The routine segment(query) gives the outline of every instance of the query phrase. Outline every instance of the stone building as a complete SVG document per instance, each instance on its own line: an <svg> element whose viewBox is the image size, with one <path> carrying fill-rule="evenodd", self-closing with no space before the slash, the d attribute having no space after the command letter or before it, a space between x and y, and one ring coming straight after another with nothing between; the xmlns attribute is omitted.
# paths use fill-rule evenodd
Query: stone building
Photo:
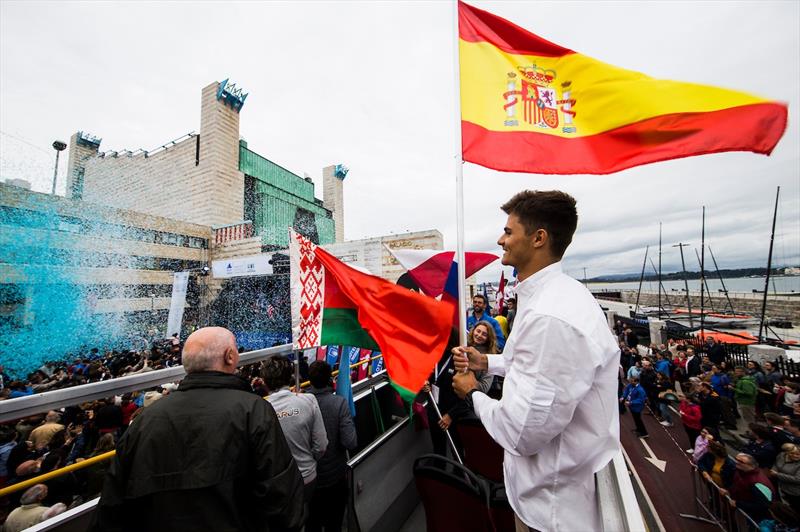
<svg viewBox="0 0 800 532"><path fill-rule="evenodd" d="M100 151L101 139L79 132L71 137L67 175L67 189L69 197L182 221L216 227L232 226L249 220L256 236L260 237L265 251L285 248L288 243L287 227L292 226L317 243L326 244L343 239L343 201L341 164L323 169L325 202L315 198L313 180L299 176L278 165L249 148L247 142L240 139L240 117L247 95L227 81L211 83L201 90L200 132L192 132L152 150Z"/></svg>
<svg viewBox="0 0 800 532"><path fill-rule="evenodd" d="M175 272L190 272L184 327L195 325L201 320L200 301L209 281L203 269L209 262L213 231L210 227L37 192L0 184L0 363L13 371L28 371L50 357L57 358L93 347L142 348L141 339L152 331L163 336L170 307Z"/></svg>

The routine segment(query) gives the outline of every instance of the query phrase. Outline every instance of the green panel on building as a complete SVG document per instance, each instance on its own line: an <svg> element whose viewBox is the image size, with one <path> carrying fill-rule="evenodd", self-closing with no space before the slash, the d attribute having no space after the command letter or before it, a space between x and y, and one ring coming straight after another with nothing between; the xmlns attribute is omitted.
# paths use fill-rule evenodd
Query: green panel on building
<svg viewBox="0 0 800 532"><path fill-rule="evenodd" d="M245 218L253 221L256 234L261 236L263 246L272 249L285 249L288 245L288 228L293 227L319 244L326 244L334 242L335 238L334 222L329 211L314 197L314 184L248 149L245 141L240 141L240 151L239 168L245 175Z"/></svg>

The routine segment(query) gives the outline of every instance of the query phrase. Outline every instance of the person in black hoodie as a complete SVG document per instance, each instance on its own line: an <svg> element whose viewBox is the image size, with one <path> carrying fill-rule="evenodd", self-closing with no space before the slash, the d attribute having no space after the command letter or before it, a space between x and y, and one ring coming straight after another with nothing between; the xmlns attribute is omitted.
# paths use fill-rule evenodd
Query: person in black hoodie
<svg viewBox="0 0 800 532"><path fill-rule="evenodd" d="M186 341L182 362L187 374L177 390L146 408L132 423L118 443L94 517L92 530L108 532L121 531L259 531L270 532L300 529L303 524L303 482L272 406L253 392L246 380L234 374L240 360L232 332L219 327L207 327L194 332Z"/></svg>
<svg viewBox="0 0 800 532"><path fill-rule="evenodd" d="M353 451L357 445L356 431L347 400L342 396L334 395L331 381L332 369L326 361L314 361L309 368L309 378L312 386L309 392L315 396L318 402L327 434L328 444L325 453L317 463L317 472L316 487L312 498L309 518L305 528L306 532L326 532L341 531L342 523L349 490L346 481L347 450Z"/></svg>

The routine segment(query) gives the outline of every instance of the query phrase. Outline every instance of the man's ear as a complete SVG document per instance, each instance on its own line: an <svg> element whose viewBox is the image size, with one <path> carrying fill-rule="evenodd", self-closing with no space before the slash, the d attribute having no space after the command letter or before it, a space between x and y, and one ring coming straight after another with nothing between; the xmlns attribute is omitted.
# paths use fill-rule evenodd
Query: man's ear
<svg viewBox="0 0 800 532"><path fill-rule="evenodd" d="M546 245L549 239L549 235L545 229L539 227L532 236L532 244L534 248L538 248L542 247Z"/></svg>

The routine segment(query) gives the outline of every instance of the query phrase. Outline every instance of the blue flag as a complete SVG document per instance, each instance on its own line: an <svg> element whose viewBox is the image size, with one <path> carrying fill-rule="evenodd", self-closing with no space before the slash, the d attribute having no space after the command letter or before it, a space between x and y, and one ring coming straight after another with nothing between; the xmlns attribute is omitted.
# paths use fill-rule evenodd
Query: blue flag
<svg viewBox="0 0 800 532"><path fill-rule="evenodd" d="M354 351L357 362L360 350L356 347L342 349L342 356L339 357L339 372L337 378L336 391L336 395L343 397L347 400L352 418L356 415L355 407L353 398L351 382L350 360Z"/></svg>

